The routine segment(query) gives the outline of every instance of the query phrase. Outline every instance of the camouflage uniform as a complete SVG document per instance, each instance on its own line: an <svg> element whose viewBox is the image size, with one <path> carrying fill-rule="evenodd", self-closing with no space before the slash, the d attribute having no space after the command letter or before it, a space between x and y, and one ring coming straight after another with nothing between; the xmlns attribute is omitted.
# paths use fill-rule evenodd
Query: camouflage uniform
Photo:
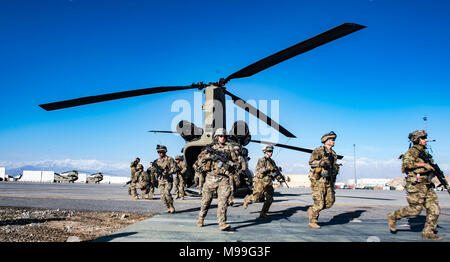
<svg viewBox="0 0 450 262"><path fill-rule="evenodd" d="M128 194L131 195L131 193L132 181L133 181L136 170L136 168L139 163L138 159L140 158L137 158L136 160L130 163L131 173L131 179L130 179L131 181L128 188Z"/></svg>
<svg viewBox="0 0 450 262"><path fill-rule="evenodd" d="M410 134L410 138L414 145L405 154L401 156L402 160L402 172L406 174L406 187L407 201L409 205L393 212L388 215L389 223L392 231L396 232L395 225L395 221L407 217L419 215L425 206L426 212L426 218L425 225L422 232L423 238L428 238L440 240L442 238L434 233L437 227L440 210L437 195L434 190L434 184L426 178L434 171L432 166L428 164L424 166L417 166L417 164L424 163L424 156L433 163L431 156L426 152L426 146L417 143L419 137L426 139L427 133L422 130L418 130Z"/></svg>
<svg viewBox="0 0 450 262"><path fill-rule="evenodd" d="M241 173L241 183L245 182L247 186L250 189L252 187L253 183L253 173L249 170L248 166L248 162L250 159L248 156L248 150L245 148L244 147L241 151L241 155L243 159L243 162L240 162L242 167L244 166L244 162L245 164L245 169L243 173Z"/></svg>
<svg viewBox="0 0 450 262"><path fill-rule="evenodd" d="M153 172L151 167L149 167L146 171L149 176L150 183L149 184L150 190L149 195L149 199L153 199L154 191L156 187L157 189L158 184L156 178L155 172Z"/></svg>
<svg viewBox="0 0 450 262"><path fill-rule="evenodd" d="M179 161L176 165L176 176L174 180L175 190L175 194L178 196L175 198L180 198L184 199L185 191L184 192L185 183L184 178L186 174L187 170L187 167L181 156L176 156L175 161L179 160Z"/></svg>
<svg viewBox="0 0 450 262"><path fill-rule="evenodd" d="M137 170L134 175L130 184L131 191L134 199L138 199L139 197L138 192L137 194L137 189L140 189L142 193L142 198L151 199L150 194L150 178L147 172L143 170L143 166L140 164L137 165Z"/></svg>
<svg viewBox="0 0 450 262"><path fill-rule="evenodd" d="M165 155L157 159L153 163L157 164L162 170L162 174L158 174L157 168L153 165L150 170L154 173L158 180L158 188L161 195L161 199L168 209L169 214L175 212L173 205L173 199L171 195L171 190L173 186L173 178L172 174L176 173L176 164L174 159L169 156ZM162 152L166 153L167 151L166 146L160 146L160 148L157 147L158 153Z"/></svg>
<svg viewBox="0 0 450 262"><path fill-rule="evenodd" d="M307 211L308 215L309 223L308 225L313 228L321 228L317 224L320 210L331 208L335 201L335 183L336 177L339 172L339 165L336 163L337 159L337 155L333 149L328 149L325 145L314 149L309 160L309 164L311 167L309 174L311 185L313 204ZM332 132L325 134L322 138L322 143L325 143L329 139L335 139L336 135Z"/></svg>
<svg viewBox="0 0 450 262"><path fill-rule="evenodd" d="M203 186L205 179L204 172L203 172L201 167L205 157L208 156L205 154L203 155L198 157L198 158L193 165L194 171L195 169L194 184L196 184L198 189L199 189L200 193L201 194Z"/></svg>
<svg viewBox="0 0 450 262"><path fill-rule="evenodd" d="M230 174L230 185L232 190L230 195L228 199L228 204L232 206L233 204L234 194L236 190L236 188L240 186L240 181L241 173L243 176L246 169L247 169L247 165L243 157L235 151L239 151L239 146L234 146L235 153L236 153L237 157L236 165L236 169L234 173Z"/></svg>
<svg viewBox="0 0 450 262"><path fill-rule="evenodd" d="M271 158L264 156L258 160L255 171L255 175L253 179L254 183L253 192L251 195L247 195L244 200L244 208L247 208L248 205L257 202L263 195L265 199L260 215L261 218L267 218L267 213L273 201L274 190L273 186L273 182L274 178L273 174L278 168L275 163ZM268 146L263 149L263 153L269 152L273 152L273 146ZM278 181L282 177L276 177Z"/></svg>
<svg viewBox="0 0 450 262"><path fill-rule="evenodd" d="M201 169L207 173L205 182L203 186L201 208L199 214L198 226L203 226L203 222L208 212L214 194L217 189L218 205L217 217L220 229L225 231L231 227L226 223L227 217L227 202L228 198L231 193L231 187L229 181L230 172L234 172L233 168L237 159L232 147L228 142L223 143L225 144L215 143L209 146L214 150L223 152L227 157L228 161L224 164L221 160L214 159L214 155L204 148L199 155L199 159L203 159ZM215 136L227 133L224 129L221 128L216 131Z"/></svg>

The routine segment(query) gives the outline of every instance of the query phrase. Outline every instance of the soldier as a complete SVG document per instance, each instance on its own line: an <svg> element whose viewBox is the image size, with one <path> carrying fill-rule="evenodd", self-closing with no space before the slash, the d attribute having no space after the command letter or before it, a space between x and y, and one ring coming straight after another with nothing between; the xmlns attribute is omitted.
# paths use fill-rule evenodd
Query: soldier
<svg viewBox="0 0 450 262"><path fill-rule="evenodd" d="M244 173L242 174L241 175L241 183L244 182L250 190L253 184L253 173L249 170L248 166L248 162L250 159L250 157L248 157L248 151L244 146L241 151L241 155L243 158L244 159L246 168ZM243 178L242 176L243 174Z"/></svg>
<svg viewBox="0 0 450 262"><path fill-rule="evenodd" d="M228 198L231 193L231 189L229 176L233 171L237 158L232 147L226 140L226 130L223 128L218 128L214 134L214 144L206 146L201 152L197 158L202 159L200 169L206 173L206 177L202 192L202 196L201 209L199 213L199 219L197 225L202 227L214 194L217 189L218 205L217 217L220 230L230 230L230 225L226 224L227 214L227 202Z"/></svg>
<svg viewBox="0 0 450 262"><path fill-rule="evenodd" d="M175 211L173 204L173 200L170 192L173 186L173 179L172 174L176 173L176 164L174 159L166 154L167 150L166 146L162 145L157 145L157 150L159 158L154 161L150 164L151 170L156 176L158 180L158 188L161 195L161 199L168 209L167 213L174 213Z"/></svg>
<svg viewBox="0 0 450 262"><path fill-rule="evenodd" d="M307 210L309 222L308 226L315 229L319 229L320 227L317 223L320 210L331 208L335 201L335 191L334 189L336 177L339 172L339 166L336 162L337 160L337 156L335 152L332 148L335 143L336 135L332 130L331 132L323 135L320 141L325 145L320 147L315 148L310 157L309 164L311 167L309 175L311 183L312 197L314 204Z"/></svg>
<svg viewBox="0 0 450 262"><path fill-rule="evenodd" d="M138 164L136 168L136 171L130 185L132 194L134 199L139 199L139 196L136 189L140 189L142 193L142 198L149 199L151 199L149 194L150 192L150 178L147 172L143 170L143 166L142 164Z"/></svg>
<svg viewBox="0 0 450 262"><path fill-rule="evenodd" d="M157 180L156 177L155 172L152 172L152 167L151 169L152 162L150 162L149 167L146 171L149 176L150 181L149 186L150 186L149 199L153 199L154 191L158 186Z"/></svg>
<svg viewBox="0 0 450 262"><path fill-rule="evenodd" d="M203 157L199 157L195 162L194 161L193 168L195 172L194 179L194 183L197 187L199 190L200 194L202 194L202 190L205 178L204 173L202 170L201 166L204 159L203 159L206 155L206 153Z"/></svg>
<svg viewBox="0 0 450 262"><path fill-rule="evenodd" d="M185 190L184 192L185 183L184 178L186 174L187 170L187 167L184 161L183 162L183 157L179 155L178 154L175 158L176 164L176 175L174 183L175 185L175 192L177 196L176 199L180 198L184 201Z"/></svg>
<svg viewBox="0 0 450 262"><path fill-rule="evenodd" d="M228 204L229 206L233 206L234 202L233 203L234 194L240 185L241 173L243 177L245 170L248 168L244 159L240 154L240 147L236 145L233 148L236 155L237 157L235 174L234 172L230 177L230 185L232 189L232 191L228 199Z"/></svg>
<svg viewBox="0 0 450 262"><path fill-rule="evenodd" d="M422 239L442 240L442 237L434 233L437 227L438 218L440 213L440 209L438 203L437 195L434 191L434 184L426 178L435 170L428 162L429 161L433 164L432 156L428 154L426 150L427 140L427 133L423 130L418 130L410 133L408 137L413 144L404 155L400 156L402 160L402 172L406 174L406 187L407 201L410 205L388 214L388 221L391 232L396 232L396 220L406 217L419 215L425 206L427 216L426 217L425 225L422 232Z"/></svg>
<svg viewBox="0 0 450 262"><path fill-rule="evenodd" d="M273 173L279 170L275 163L271 158L273 151L273 146L266 146L262 151L264 152L265 156L259 159L255 170L254 183L253 193L245 197L243 206L245 210L248 206L248 205L258 201L263 195L265 199L259 218L268 218L267 213L273 201L273 196L274 192L273 183L274 178ZM279 181L284 179L280 172L275 178Z"/></svg>
<svg viewBox="0 0 450 262"><path fill-rule="evenodd" d="M132 161L130 165L131 171L131 177L130 181L133 181L135 172L136 172L136 168L140 161L140 158L136 158L133 162ZM131 186L132 186L130 182L128 189L128 194L131 195Z"/></svg>

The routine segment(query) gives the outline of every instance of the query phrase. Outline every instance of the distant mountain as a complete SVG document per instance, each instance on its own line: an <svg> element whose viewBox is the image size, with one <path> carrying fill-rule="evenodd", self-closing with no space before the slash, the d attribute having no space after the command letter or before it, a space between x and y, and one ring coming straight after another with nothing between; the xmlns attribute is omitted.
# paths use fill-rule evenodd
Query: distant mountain
<svg viewBox="0 0 450 262"><path fill-rule="evenodd" d="M14 176L20 176L22 174L23 170L41 170L46 171L48 170L44 170L39 167L36 167L27 165L22 167L10 169L6 168L6 174L8 174Z"/></svg>

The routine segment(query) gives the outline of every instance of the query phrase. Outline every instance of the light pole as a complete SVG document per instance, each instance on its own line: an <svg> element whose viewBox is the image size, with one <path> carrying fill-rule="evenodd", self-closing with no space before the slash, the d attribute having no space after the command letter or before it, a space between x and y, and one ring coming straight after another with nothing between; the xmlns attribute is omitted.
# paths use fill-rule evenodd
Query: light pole
<svg viewBox="0 0 450 262"><path fill-rule="evenodd" d="M427 128L426 121L427 121L427 117L425 117L427 116L423 117L424 123L424 129L426 132Z"/></svg>
<svg viewBox="0 0 450 262"><path fill-rule="evenodd" d="M354 187L353 189L355 190L357 185L356 170L356 146L357 145L353 144L354 150Z"/></svg>

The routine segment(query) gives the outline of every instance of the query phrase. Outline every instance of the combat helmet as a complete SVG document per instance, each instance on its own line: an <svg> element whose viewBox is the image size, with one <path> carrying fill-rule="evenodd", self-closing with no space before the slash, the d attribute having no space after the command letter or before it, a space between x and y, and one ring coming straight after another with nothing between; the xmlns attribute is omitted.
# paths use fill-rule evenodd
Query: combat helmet
<svg viewBox="0 0 450 262"><path fill-rule="evenodd" d="M136 166L137 170L143 170L143 165L141 164L139 164Z"/></svg>
<svg viewBox="0 0 450 262"><path fill-rule="evenodd" d="M419 142L419 138L427 138L427 132L424 130L416 130L408 135L408 139L414 144L418 144Z"/></svg>
<svg viewBox="0 0 450 262"><path fill-rule="evenodd" d="M175 158L175 160L181 160L182 161L183 160L183 156L179 155L176 155Z"/></svg>
<svg viewBox="0 0 450 262"><path fill-rule="evenodd" d="M336 139L337 135L332 131L331 132L324 134L321 139L321 143L325 143L328 139Z"/></svg>
<svg viewBox="0 0 450 262"><path fill-rule="evenodd" d="M162 152L166 153L167 151L167 147L163 145L157 145L157 148L156 149L158 153L161 152Z"/></svg>
<svg viewBox="0 0 450 262"><path fill-rule="evenodd" d="M215 137L221 135L226 136L227 134L226 129L224 128L219 128L215 131L214 136Z"/></svg>
<svg viewBox="0 0 450 262"><path fill-rule="evenodd" d="M266 146L262 151L265 153L266 152L273 152L274 147L271 145Z"/></svg>

